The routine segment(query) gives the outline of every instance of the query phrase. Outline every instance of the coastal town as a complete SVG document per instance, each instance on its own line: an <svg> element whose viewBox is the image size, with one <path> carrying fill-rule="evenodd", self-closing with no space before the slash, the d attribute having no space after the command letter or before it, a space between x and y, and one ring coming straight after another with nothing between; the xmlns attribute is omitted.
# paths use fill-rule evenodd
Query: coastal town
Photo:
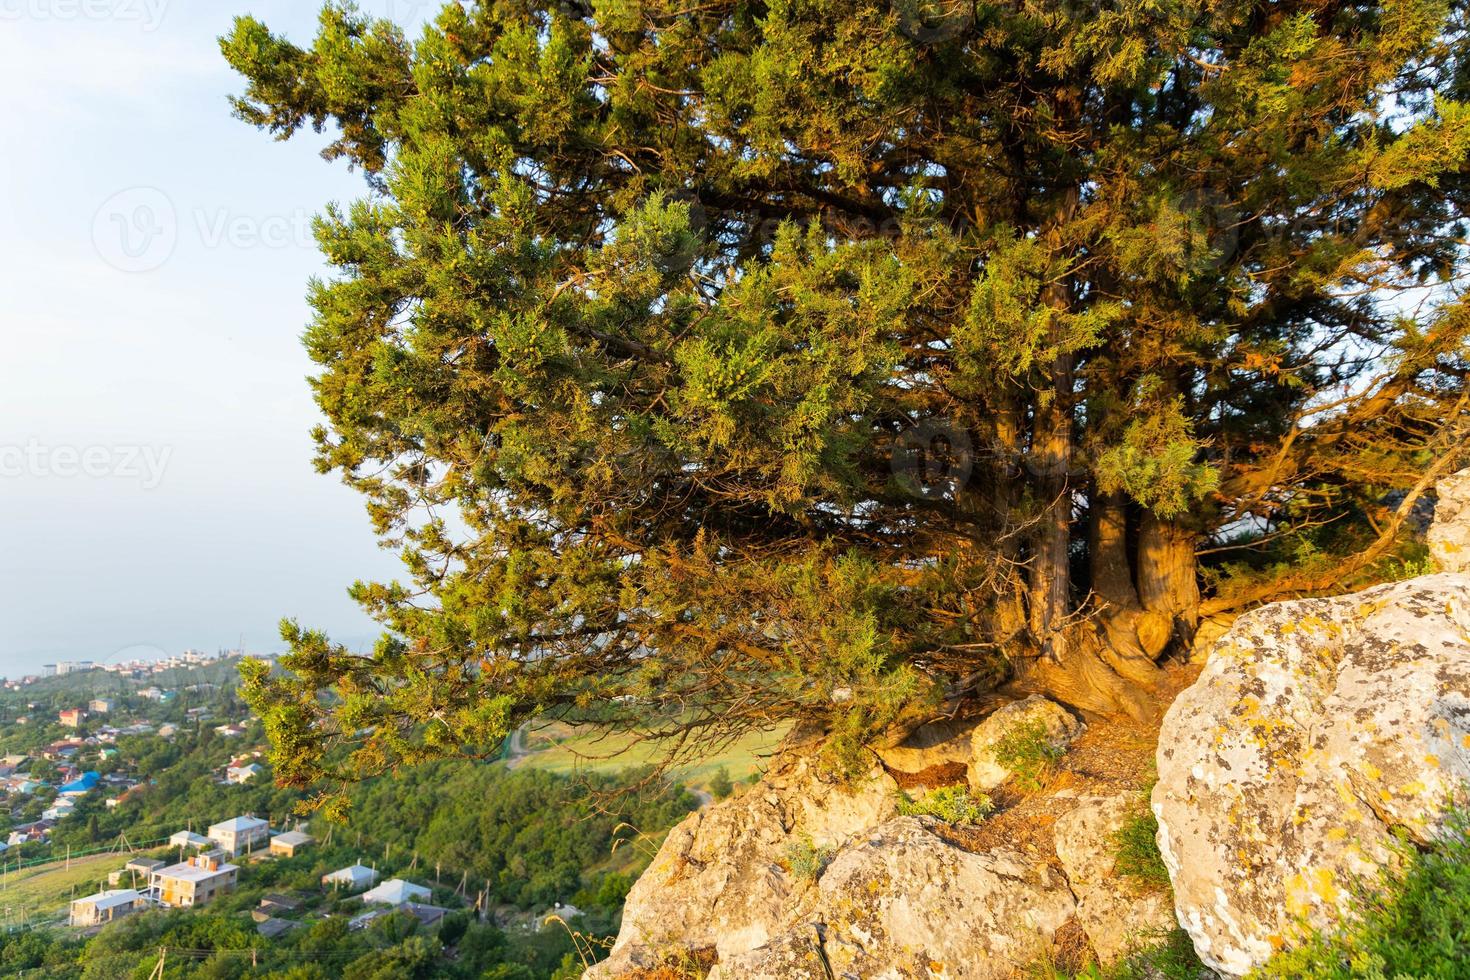
<svg viewBox="0 0 1470 980"><path fill-rule="evenodd" d="M29 701L10 724L21 730L65 730L68 734L25 751L0 755L0 791L11 822L0 845L0 860L14 856L15 867L48 859L70 864L71 845L58 854L52 841L57 832L97 811L113 811L155 788L157 774L138 764L134 749L152 739L171 743L184 732L230 748L227 759L209 770L209 780L220 787L242 787L270 782L263 749L248 746L259 733L257 718L231 710L230 678L206 674L211 666L233 672L239 655L229 650L212 655L188 651L161 660L100 664L89 661L60 662L0 686L9 691L26 691L53 677L71 679L50 701ZM70 900L64 909L66 925L79 929L93 929L147 909L195 909L215 903L234 892L251 866L282 859L302 859L318 842L299 822L274 826L270 820L247 811L200 827L191 822L163 839L119 839L119 865L106 874L105 887ZM318 893L272 893L261 898L252 913L258 934L270 940L304 924L318 905L354 896L362 911L349 917L349 929L360 930L393 911L404 911L425 927L435 927L452 909L432 903L433 888L404 878L381 879L366 857L320 873ZM75 692L86 690L84 675L101 673L122 681L119 693L82 699ZM167 687L155 681L166 678L179 683Z"/></svg>
<svg viewBox="0 0 1470 980"><path fill-rule="evenodd" d="M346 949L367 957L406 930L450 951L463 934L506 937L483 954L488 964L509 957L547 976L575 949L577 929L605 932L641 858L632 848L612 853L621 817L589 809L581 788L546 773L511 771L549 743L511 746L508 765L466 769L400 792L343 823L298 812L304 794L274 785L263 722L239 694L239 654L208 656L186 653L155 664L126 664L110 669L80 660L0 685L0 938L31 936L80 950L106 929L140 936L176 920L192 928L246 930L245 948L290 960L325 931ZM471 849L462 846L465 830L439 837L429 814L460 813L473 820L498 791L512 809L467 833L481 842ZM649 815L629 812L641 826L664 827L704 798L678 790ZM600 860L606 867L590 877L581 869ZM468 777L481 788L459 786Z"/></svg>

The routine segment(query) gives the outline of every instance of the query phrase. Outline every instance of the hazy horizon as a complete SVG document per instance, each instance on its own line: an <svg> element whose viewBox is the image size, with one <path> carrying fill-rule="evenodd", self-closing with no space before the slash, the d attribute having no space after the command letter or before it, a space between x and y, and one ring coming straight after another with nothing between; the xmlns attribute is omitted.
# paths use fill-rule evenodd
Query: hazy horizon
<svg viewBox="0 0 1470 980"><path fill-rule="evenodd" d="M0 360L0 497L8 517L0 576L0 674L18 676L55 660L120 660L130 647L177 653L186 648L277 650L276 622L290 616L356 646L376 635L374 625L345 595L353 579L396 575L397 559L378 548L358 496L312 468L309 429L319 420L305 378L313 370L298 341L310 315L304 299L308 277L323 272L308 225L328 200L348 201L367 192L360 175L319 159L319 136L280 144L231 117L227 96L241 89L215 44L236 14L251 12L303 43L315 35L316 5L270 0L243 4L177 0L115 0L69 5L35 0L0 9L0 103L11 129L0 157L0 282L4 282L6 356ZM425 4L382 0L362 7L406 23L422 17Z"/></svg>

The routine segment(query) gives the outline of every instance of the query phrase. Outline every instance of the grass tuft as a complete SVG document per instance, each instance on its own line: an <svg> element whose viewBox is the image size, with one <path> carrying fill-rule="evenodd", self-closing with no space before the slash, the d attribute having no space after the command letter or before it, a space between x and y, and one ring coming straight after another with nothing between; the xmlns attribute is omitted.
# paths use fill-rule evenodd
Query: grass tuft
<svg viewBox="0 0 1470 980"><path fill-rule="evenodd" d="M899 814L906 816L932 816L947 823L959 825L980 823L994 811L994 805L991 799L984 794L972 795L966 786L954 785L933 790L918 800L913 800L900 790L898 805Z"/></svg>
<svg viewBox="0 0 1470 980"><path fill-rule="evenodd" d="M1012 778L1018 787L1024 791L1031 792L1039 790L1045 779L1065 753L1065 749L1054 743L1051 733L1043 721L1034 720L1010 726L991 749L997 763L1012 773Z"/></svg>
<svg viewBox="0 0 1470 980"><path fill-rule="evenodd" d="M1112 836L1115 852L1115 872L1121 876L1133 879L1148 886L1168 889L1172 884L1157 843L1158 823L1152 811L1145 806L1142 811L1130 817Z"/></svg>

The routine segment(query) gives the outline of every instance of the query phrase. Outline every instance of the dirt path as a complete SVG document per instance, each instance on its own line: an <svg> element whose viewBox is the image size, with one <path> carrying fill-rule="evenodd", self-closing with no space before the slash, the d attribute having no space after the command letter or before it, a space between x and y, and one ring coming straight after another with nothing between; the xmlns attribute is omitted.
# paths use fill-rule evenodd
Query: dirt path
<svg viewBox="0 0 1470 980"><path fill-rule="evenodd" d="M507 769L516 769L525 758L534 753L525 746L525 732L529 722L520 726L511 733L508 743L504 759Z"/></svg>

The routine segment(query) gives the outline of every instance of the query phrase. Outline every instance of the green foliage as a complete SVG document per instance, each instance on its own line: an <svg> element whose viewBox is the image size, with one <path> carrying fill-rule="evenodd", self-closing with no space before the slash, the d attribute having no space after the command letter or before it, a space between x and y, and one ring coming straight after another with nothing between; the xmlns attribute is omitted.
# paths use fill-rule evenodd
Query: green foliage
<svg viewBox="0 0 1470 980"><path fill-rule="evenodd" d="M1218 484L1218 471L1200 461L1200 448L1193 435L1193 424L1185 414L1182 395L1169 399L1161 397L1162 383L1156 376L1139 382L1132 395L1131 418L1117 443L1100 454L1096 466L1098 488L1106 492L1123 490L1134 500L1164 517L1175 517L1184 513L1201 498L1214 491Z"/></svg>
<svg viewBox="0 0 1470 980"><path fill-rule="evenodd" d="M396 778L371 781L353 790L350 830L393 849L405 862L416 853L422 865L440 863L488 881L492 900L527 908L542 908L556 901L569 901L584 887L584 870L603 863L635 832L658 833L698 805L694 797L680 787L656 788L650 795L629 795L619 792L645 775L561 777L542 771L439 762L400 773ZM611 911L618 909L631 879L603 879L596 903ZM404 821L404 813L419 816Z"/></svg>
<svg viewBox="0 0 1470 980"><path fill-rule="evenodd" d="M722 766L710 777L709 786L711 794L718 800L727 798L733 793L734 787L726 767Z"/></svg>
<svg viewBox="0 0 1470 980"><path fill-rule="evenodd" d="M1039 790L1054 766L1065 755L1065 749L1058 745L1044 722L1038 719L1014 724L1003 733L991 750L997 763L1012 773L1012 778L1020 789L1027 791Z"/></svg>
<svg viewBox="0 0 1470 980"><path fill-rule="evenodd" d="M1359 888L1354 910L1337 931L1311 935L1295 947L1279 954L1251 977L1299 980L1348 980L1352 978L1454 978L1464 976L1465 963L1470 963L1470 935L1465 928L1470 916L1470 816L1462 809L1455 809L1439 837L1422 853L1405 844L1400 849L1400 862L1385 869L1381 881Z"/></svg>
<svg viewBox="0 0 1470 980"><path fill-rule="evenodd" d="M835 855L835 851L830 846L817 846L810 835L805 835L787 843L783 854L784 862L792 875L800 880L814 881L818 878Z"/></svg>
<svg viewBox="0 0 1470 980"><path fill-rule="evenodd" d="M1112 836L1115 852L1115 870L1117 874L1157 888L1170 888L1171 880L1157 843L1158 823L1151 809L1146 806L1130 817Z"/></svg>
<svg viewBox="0 0 1470 980"><path fill-rule="evenodd" d="M948 823L960 825L981 823L995 808L990 798L984 794L974 795L964 785L953 785L932 790L918 800L913 800L901 791L898 806L900 814L908 816L933 816Z"/></svg>

